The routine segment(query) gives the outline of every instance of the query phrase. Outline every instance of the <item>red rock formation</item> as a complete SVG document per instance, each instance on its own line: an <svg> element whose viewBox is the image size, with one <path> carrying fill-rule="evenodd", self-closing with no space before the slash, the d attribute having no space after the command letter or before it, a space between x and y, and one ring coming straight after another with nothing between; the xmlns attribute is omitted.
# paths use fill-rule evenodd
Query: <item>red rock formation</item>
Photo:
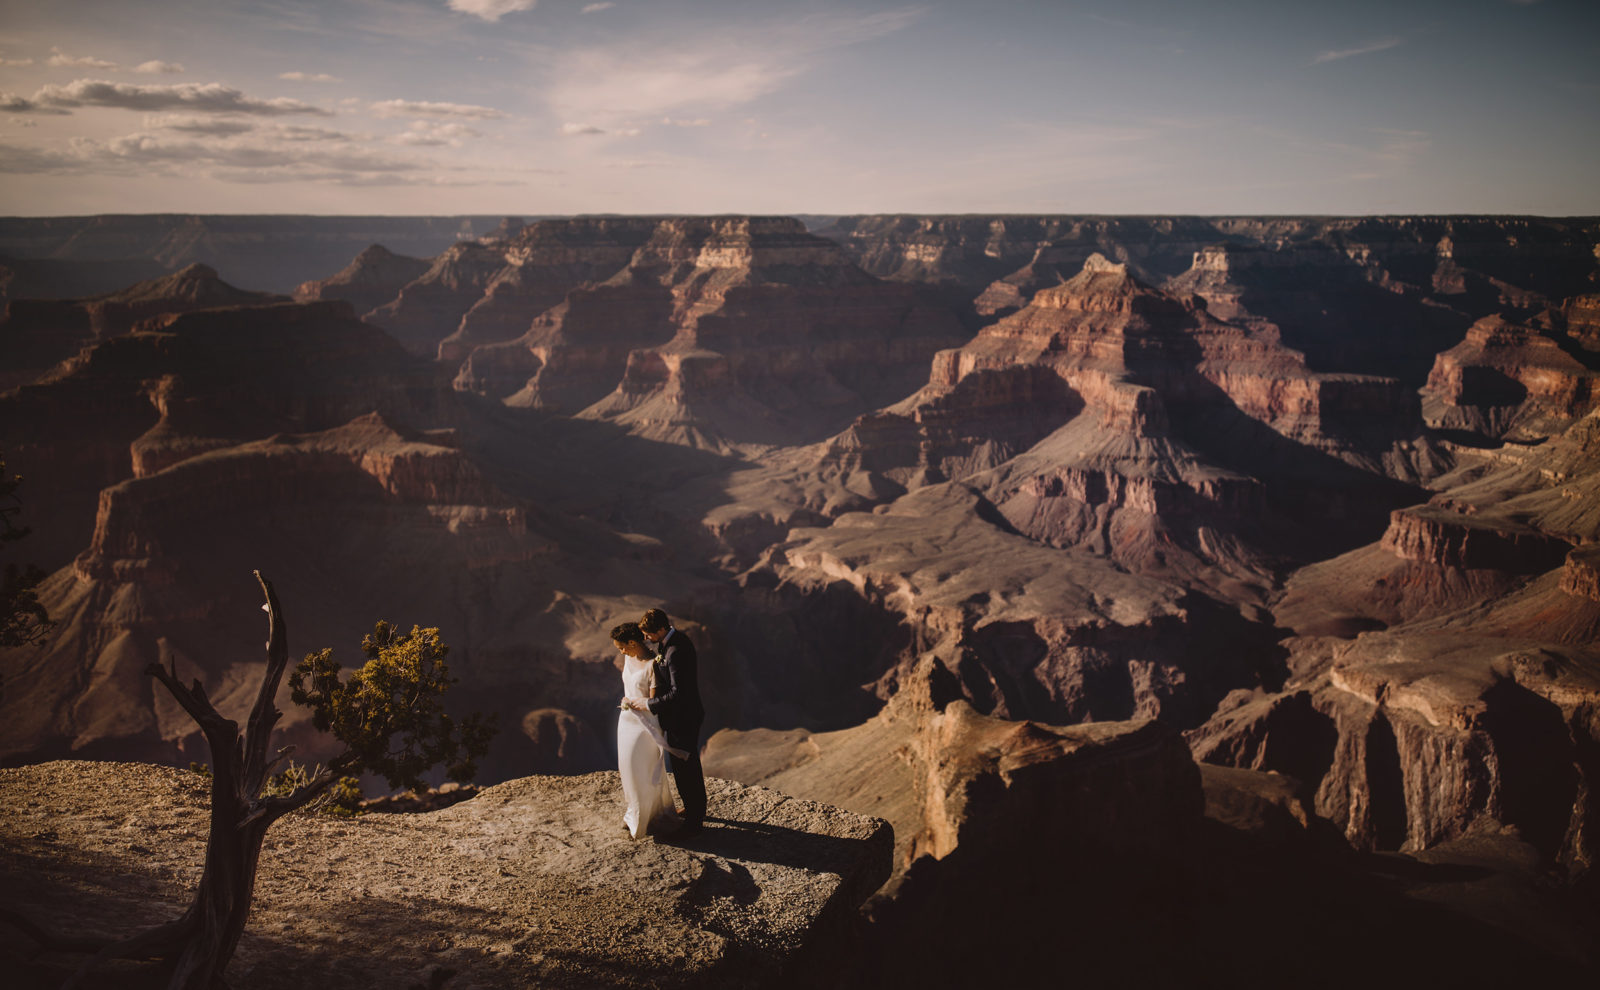
<svg viewBox="0 0 1600 990"><path fill-rule="evenodd" d="M934 351L958 341L962 333L953 318L923 304L914 290L876 281L852 266L834 244L807 234L798 222L781 218L713 218L655 221L622 270L603 284L577 288L514 343L479 349L464 368L457 385L505 395L519 375L523 382L508 402L575 412L589 406L588 417L617 422L648 438L715 447L728 443L779 443L826 435L866 409L903 393Z"/></svg>
<svg viewBox="0 0 1600 990"><path fill-rule="evenodd" d="M343 302L176 312L145 322L136 331L98 343L45 379L0 399L0 441L10 462L53 498L33 501L28 510L38 537L29 548L43 566L58 567L87 544L98 490L128 478L154 473L198 453L278 432L325 429L364 412L379 410L403 423L434 419L447 403L430 371L411 359L381 331L356 320Z"/></svg>
<svg viewBox="0 0 1600 990"><path fill-rule="evenodd" d="M381 245L373 244L364 250L341 271L328 278L304 282L295 290L294 297L298 302L341 300L350 304L356 313L366 313L396 299L405 286L425 274L431 266L429 261L394 254Z"/></svg>
<svg viewBox="0 0 1600 990"><path fill-rule="evenodd" d="M1503 518L1479 517L1444 506L1429 505L1396 510L1380 545L1399 558L1444 567L1497 570L1511 574L1541 573L1559 565L1571 546L1564 540Z"/></svg>
<svg viewBox="0 0 1600 990"><path fill-rule="evenodd" d="M132 285L119 291L78 301L12 300L7 306L5 319L0 322L0 338L7 344L8 370L0 381L0 389L36 380L44 371L92 343L128 332L138 321L160 315L224 307L267 304L282 301L282 297L238 289L222 281L213 269L196 263L176 273Z"/></svg>
<svg viewBox="0 0 1600 990"><path fill-rule="evenodd" d="M1475 322L1462 343L1438 355L1423 391L1428 424L1440 429L1461 430L1496 439L1509 436L1525 439L1549 436L1595 406L1600 375L1561 349L1556 340L1539 327L1513 323L1497 315Z"/></svg>
<svg viewBox="0 0 1600 990"><path fill-rule="evenodd" d="M505 252L501 246L462 240L436 257L426 272L403 288L397 297L365 314L364 319L385 329L411 353L431 358L436 355L439 343L455 331L463 316L480 298L506 264Z"/></svg>
<svg viewBox="0 0 1600 990"><path fill-rule="evenodd" d="M1600 547L1588 546L1575 549L1568 554L1563 567L1560 588L1567 594L1600 603Z"/></svg>
<svg viewBox="0 0 1600 990"><path fill-rule="evenodd" d="M1568 336L1587 352L1600 352L1600 294L1588 294L1571 297L1563 305L1560 312Z"/></svg>
<svg viewBox="0 0 1600 990"><path fill-rule="evenodd" d="M564 300L569 292L609 280L627 269L635 251L649 239L658 222L640 218L581 218L572 220L542 221L526 227L503 243L507 264L489 283L484 293L463 316L455 332L440 343L439 358L455 365L470 357L478 347L509 341L528 333L535 319ZM509 390L479 387L477 382L493 380L497 373L483 369L494 360L487 354L477 362L478 371L464 371L462 385L502 396ZM513 391L532 375L524 374Z"/></svg>
<svg viewBox="0 0 1600 990"><path fill-rule="evenodd" d="M549 539L529 531L527 510L492 486L464 453L426 438L408 438L373 414L331 431L306 435L281 435L196 456L158 472L112 485L101 493L93 537L72 566L52 574L41 593L58 624L40 648L9 658L3 750L11 759L22 753L121 753L176 761L204 757L197 731L177 710L153 702L144 668L150 661L174 662L225 704L236 687L246 691L260 676L232 644L250 613L244 581L229 580L250 562L280 575L286 594L298 599L296 649L330 644L348 653L362 625L382 616L434 625L460 622L459 604L471 598L458 588L502 589L535 558L552 552ZM329 744L304 724L305 712L286 705L290 733L312 760Z"/></svg>

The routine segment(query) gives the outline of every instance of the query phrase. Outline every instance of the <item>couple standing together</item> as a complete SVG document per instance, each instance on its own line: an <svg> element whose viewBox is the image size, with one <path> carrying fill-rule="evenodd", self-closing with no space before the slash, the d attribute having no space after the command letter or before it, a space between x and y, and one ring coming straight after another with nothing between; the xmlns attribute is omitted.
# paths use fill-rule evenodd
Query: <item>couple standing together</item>
<svg viewBox="0 0 1600 990"><path fill-rule="evenodd" d="M611 630L610 637L622 655L623 697L618 723L619 767L626 804L625 825L635 839L651 833L685 837L699 831L705 815L707 800L699 752L699 734L704 715L698 691L696 650L687 636L673 627L667 615L660 609L649 609L637 623L622 623ZM663 766L667 759L682 802L681 824L672 828L675 816Z"/></svg>

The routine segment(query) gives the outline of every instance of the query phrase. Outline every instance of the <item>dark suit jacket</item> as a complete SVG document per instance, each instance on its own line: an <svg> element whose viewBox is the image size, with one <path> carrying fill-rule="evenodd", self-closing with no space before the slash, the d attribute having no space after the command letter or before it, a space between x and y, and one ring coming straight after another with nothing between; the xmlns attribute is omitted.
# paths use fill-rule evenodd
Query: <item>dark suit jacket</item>
<svg viewBox="0 0 1600 990"><path fill-rule="evenodd" d="M696 649L687 635L673 628L657 646L656 668L656 696L648 701L650 710L658 716L664 732L670 736L698 732L704 713L698 690Z"/></svg>

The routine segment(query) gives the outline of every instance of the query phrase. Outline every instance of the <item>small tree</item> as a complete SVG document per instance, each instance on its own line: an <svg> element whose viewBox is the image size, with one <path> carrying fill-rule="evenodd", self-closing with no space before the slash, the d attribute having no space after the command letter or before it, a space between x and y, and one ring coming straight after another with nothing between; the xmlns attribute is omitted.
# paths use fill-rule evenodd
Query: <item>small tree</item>
<svg viewBox="0 0 1600 990"><path fill-rule="evenodd" d="M202 729L212 756L211 818L204 871L190 907L180 918L111 944L58 937L20 919L12 918L49 949L97 952L67 985L71 986L101 960L116 958L164 959L171 965L170 990L208 990L219 985L249 915L260 849L266 830L278 819L309 804L344 775L369 770L385 776L392 786L421 786L421 775L435 765L445 764L452 779L470 781L477 759L485 752L493 729L478 715L455 723L443 711L439 698L452 682L443 659L448 651L436 629L418 629L401 636L384 621L362 642L369 661L342 683L329 649L305 656L290 679L295 702L311 706L316 727L333 733L347 747L317 774L287 794L264 796L273 773L287 762L292 746L268 757L268 738L281 715L273 700L287 665L286 626L271 582L255 572L266 599L269 627L267 671L241 740L238 724L218 714L198 680L185 688L173 668L151 663L146 672L160 681Z"/></svg>

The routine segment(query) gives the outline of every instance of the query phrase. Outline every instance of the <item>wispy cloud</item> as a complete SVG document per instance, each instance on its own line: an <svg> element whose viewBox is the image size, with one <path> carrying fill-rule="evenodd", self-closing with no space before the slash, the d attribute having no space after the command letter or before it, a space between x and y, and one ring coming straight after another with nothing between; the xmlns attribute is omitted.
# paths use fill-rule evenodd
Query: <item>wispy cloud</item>
<svg viewBox="0 0 1600 990"><path fill-rule="evenodd" d="M746 104L771 93L813 67L825 52L879 38L902 30L924 15L925 7L907 7L865 15L816 15L762 26L760 30L731 28L684 36L655 36L568 52L556 58L547 100L564 119L586 121L605 128L631 120L657 118L685 109L725 109Z"/></svg>
<svg viewBox="0 0 1600 990"><path fill-rule="evenodd" d="M0 67L22 67L31 66L34 62L33 58L13 59L8 59L0 58Z"/></svg>
<svg viewBox="0 0 1600 990"><path fill-rule="evenodd" d="M438 169L437 164L412 154L398 155L362 147L348 135L321 128L269 125L244 135L212 136L141 132L105 141L76 138L64 149L42 149L0 144L0 172L15 174L89 175L157 175L204 178L230 182L318 182L389 184Z"/></svg>
<svg viewBox="0 0 1600 990"><path fill-rule="evenodd" d="M281 72L277 78L289 81L323 83L338 83L344 81L339 77L324 73L309 73L298 71Z"/></svg>
<svg viewBox="0 0 1600 990"><path fill-rule="evenodd" d="M597 2L586 4L581 10L581 14L590 14L614 8L617 5L613 2Z"/></svg>
<svg viewBox="0 0 1600 990"><path fill-rule="evenodd" d="M115 70L119 68L117 63L89 56L74 56L66 54L59 47L52 47L52 54L46 63L53 67L67 67L92 68L106 70Z"/></svg>
<svg viewBox="0 0 1600 990"><path fill-rule="evenodd" d="M0 92L0 112L16 114L42 114L58 116L70 115L70 111L42 104L19 95L7 92Z"/></svg>
<svg viewBox="0 0 1600 990"><path fill-rule="evenodd" d="M181 110L204 113L229 113L261 116L298 115L332 116L328 110L284 97L264 100L247 97L238 90L219 84L139 85L97 80L81 79L64 86L46 85L26 99L8 94L0 95L0 111L62 114L83 106L105 107L144 111Z"/></svg>
<svg viewBox="0 0 1600 990"><path fill-rule="evenodd" d="M593 124L568 122L563 124L561 128L562 137L602 136L607 135L625 137L637 136L640 132L639 128L627 127L617 127L605 128Z"/></svg>
<svg viewBox="0 0 1600 990"><path fill-rule="evenodd" d="M448 0L447 6L455 11L472 15L493 22L508 14L528 10L536 6L538 0Z"/></svg>
<svg viewBox="0 0 1600 990"><path fill-rule="evenodd" d="M147 115L142 122L146 130L170 130L182 133L215 136L231 136L246 133L256 129L258 125L255 121L224 117L211 117L169 113Z"/></svg>
<svg viewBox="0 0 1600 990"><path fill-rule="evenodd" d="M662 124L667 126L686 127L705 127L711 124L710 118L705 118L685 119L669 117L662 118Z"/></svg>
<svg viewBox="0 0 1600 990"><path fill-rule="evenodd" d="M507 116L504 112L490 107L442 102L412 101L396 99L373 103L370 108L375 115L385 118L410 116L419 117L456 117L470 119L500 119Z"/></svg>
<svg viewBox="0 0 1600 990"><path fill-rule="evenodd" d="M1403 39L1391 36L1372 40L1352 48L1324 51L1315 56L1311 63L1319 64L1378 52L1394 48L1403 44Z"/></svg>
<svg viewBox="0 0 1600 990"><path fill-rule="evenodd" d="M438 146L461 147L466 139L480 137L482 133L461 123L442 123L426 120L419 120L411 123L406 131L392 139L398 143L413 146L427 147Z"/></svg>
<svg viewBox="0 0 1600 990"><path fill-rule="evenodd" d="M151 60L140 64L133 69L134 72L144 74L181 74L185 72L185 67L181 64L155 60Z"/></svg>

